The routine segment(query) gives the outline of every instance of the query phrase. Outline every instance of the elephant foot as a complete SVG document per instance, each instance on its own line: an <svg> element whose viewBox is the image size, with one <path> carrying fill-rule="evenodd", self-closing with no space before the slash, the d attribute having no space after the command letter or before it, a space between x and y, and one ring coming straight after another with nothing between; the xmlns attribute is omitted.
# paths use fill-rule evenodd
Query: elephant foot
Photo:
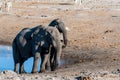
<svg viewBox="0 0 120 80"><path fill-rule="evenodd" d="M27 72L22 72L19 74L27 74Z"/></svg>
<svg viewBox="0 0 120 80"><path fill-rule="evenodd" d="M26 74L28 72L23 71L19 74Z"/></svg>
<svg viewBox="0 0 120 80"><path fill-rule="evenodd" d="M20 74L25 74L28 73L23 70L18 73Z"/></svg>
<svg viewBox="0 0 120 80"><path fill-rule="evenodd" d="M13 71L18 74L20 73L17 71Z"/></svg>
<svg viewBox="0 0 120 80"><path fill-rule="evenodd" d="M45 72L45 69L41 69L40 72L41 73Z"/></svg>
<svg viewBox="0 0 120 80"><path fill-rule="evenodd" d="M52 64L51 67L51 71L54 71L59 67L54 64Z"/></svg>
<svg viewBox="0 0 120 80"><path fill-rule="evenodd" d="M50 71L50 66L46 66L46 68L45 69L49 71Z"/></svg>
<svg viewBox="0 0 120 80"><path fill-rule="evenodd" d="M37 72L39 71L33 71L30 73L35 74L39 73Z"/></svg>

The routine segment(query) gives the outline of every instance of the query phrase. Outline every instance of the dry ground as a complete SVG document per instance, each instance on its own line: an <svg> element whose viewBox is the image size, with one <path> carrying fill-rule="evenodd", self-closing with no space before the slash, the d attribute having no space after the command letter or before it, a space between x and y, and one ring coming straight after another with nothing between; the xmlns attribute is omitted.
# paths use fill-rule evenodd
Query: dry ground
<svg viewBox="0 0 120 80"><path fill-rule="evenodd" d="M88 76L93 80L120 80L120 28L120 10L112 9L99 9L95 10L85 9L77 9L71 4L72 5L56 4L36 3L32 3L28 2L30 3L15 3L14 2L13 7L9 13L6 12L0 13L0 43L3 44L10 44L11 46L12 41L16 35L22 28L27 27L34 27L41 24L46 25L48 25L52 20L56 18L60 18L70 30L68 32L68 38L69 42L67 48L63 49L62 55L62 59L63 61L61 64L60 68L54 72L49 72L40 74L32 75L29 74L25 75L18 75L17 79L26 80L76 80L75 78L79 79L77 80L82 80L80 76ZM8 76L7 80L12 79L10 80L14 79L16 80L16 77L12 77ZM2 73L0 74L6 76L6 72ZM3 80L4 76L0 78L1 79ZM82 79L85 80L91 80L89 79Z"/></svg>

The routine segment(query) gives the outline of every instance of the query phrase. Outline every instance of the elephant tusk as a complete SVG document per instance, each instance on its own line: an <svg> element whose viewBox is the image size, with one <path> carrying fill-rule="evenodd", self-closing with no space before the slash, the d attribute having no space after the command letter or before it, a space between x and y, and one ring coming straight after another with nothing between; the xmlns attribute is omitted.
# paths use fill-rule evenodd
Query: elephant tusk
<svg viewBox="0 0 120 80"><path fill-rule="evenodd" d="M67 31L71 31L70 30L67 26L66 29Z"/></svg>

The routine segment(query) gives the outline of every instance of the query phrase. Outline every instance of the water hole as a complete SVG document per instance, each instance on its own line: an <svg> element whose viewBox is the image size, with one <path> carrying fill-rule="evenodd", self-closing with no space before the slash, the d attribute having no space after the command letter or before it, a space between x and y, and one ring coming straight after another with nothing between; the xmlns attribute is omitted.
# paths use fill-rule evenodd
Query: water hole
<svg viewBox="0 0 120 80"><path fill-rule="evenodd" d="M13 54L12 47L11 46L5 45L0 45L0 71L9 70L14 70L14 64L13 55L12 52ZM26 72L29 73L32 71L33 61L33 57L29 58L29 59L25 61L24 66ZM67 59L63 59L61 60L60 61L60 66L67 64L70 64L72 62L70 61L65 60ZM39 65L38 70L40 70L40 62L42 61L39 61Z"/></svg>
<svg viewBox="0 0 120 80"><path fill-rule="evenodd" d="M10 46L4 45L0 45L0 71L9 70L14 70L14 62L12 53L14 53L12 51L12 47ZM25 60L24 67L25 65L25 70L28 74L29 73L32 71L33 59L34 58L29 58L26 62ZM39 69L39 68L38 67L38 69Z"/></svg>

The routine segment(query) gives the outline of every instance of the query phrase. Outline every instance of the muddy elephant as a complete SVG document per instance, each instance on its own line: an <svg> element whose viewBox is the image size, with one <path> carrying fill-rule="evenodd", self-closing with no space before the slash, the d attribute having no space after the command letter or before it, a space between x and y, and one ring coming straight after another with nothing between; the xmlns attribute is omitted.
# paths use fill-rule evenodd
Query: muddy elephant
<svg viewBox="0 0 120 80"><path fill-rule="evenodd" d="M56 27L59 31L61 34L63 38L62 42L63 40L63 47L66 47L67 45L67 39L68 41L67 36L67 28L63 22L62 23L62 19L61 21L58 17L57 19L54 19L54 20L50 22L49 26L52 27Z"/></svg>
<svg viewBox="0 0 120 80"><path fill-rule="evenodd" d="M25 28L19 32L13 41L12 45L13 49L13 57L15 65L14 66L14 71L18 73L24 73L24 63L28 58L33 57L34 59L32 73L34 73L38 72L38 64L40 57L41 59L41 61L40 72L44 72L46 68L46 66L49 67L51 67L51 70L55 70L56 69L58 65L60 60L61 50L62 46L61 48L60 36L59 31L55 28L49 27L45 27L41 25L39 26L38 26L34 28ZM18 67L20 63L20 68L18 68Z"/></svg>

